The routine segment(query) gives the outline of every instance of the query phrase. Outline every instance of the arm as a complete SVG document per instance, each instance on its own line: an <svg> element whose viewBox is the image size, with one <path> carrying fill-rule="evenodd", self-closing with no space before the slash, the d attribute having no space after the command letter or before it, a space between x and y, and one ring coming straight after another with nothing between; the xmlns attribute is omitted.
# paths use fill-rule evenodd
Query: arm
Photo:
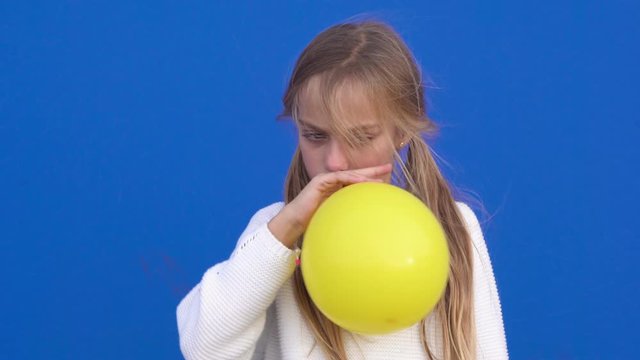
<svg viewBox="0 0 640 360"><path fill-rule="evenodd" d="M273 301L279 289L292 274L295 268L295 252L289 249L276 239L267 226L268 221L278 209L275 204L256 213L241 236L234 251L229 259L214 266L207 270L199 284L195 286L179 304L177 310L177 318L181 349L185 358L189 360L204 359L249 359L255 350L257 341L264 329L267 309Z"/></svg>
<svg viewBox="0 0 640 360"><path fill-rule="evenodd" d="M292 201L285 206L271 206L255 214L242 236L230 259L213 267L206 272L201 282L180 303L177 310L178 326L181 350L187 360L207 359L213 356L217 359L249 359L255 351L257 343L265 327L267 309L274 300L279 289L295 271L295 253L292 249L296 240L304 231L311 217L322 201L342 187L354 183L366 181L383 181L377 177L383 176L391 171L391 163L374 167L326 173L316 175Z"/></svg>
<svg viewBox="0 0 640 360"><path fill-rule="evenodd" d="M487 247L477 218L471 209L465 204L459 203L460 210L467 224L467 228L472 239L473 247L473 281L475 316L477 340L476 359L508 359L508 354L500 301L494 274Z"/></svg>

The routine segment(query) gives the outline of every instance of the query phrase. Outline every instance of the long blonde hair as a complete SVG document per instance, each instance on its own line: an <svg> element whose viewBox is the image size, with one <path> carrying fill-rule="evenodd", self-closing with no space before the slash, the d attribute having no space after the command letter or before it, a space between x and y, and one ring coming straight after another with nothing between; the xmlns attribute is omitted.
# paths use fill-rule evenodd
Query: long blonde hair
<svg viewBox="0 0 640 360"><path fill-rule="evenodd" d="M309 43L297 60L283 98L284 109L278 118L296 118L300 93L314 76L320 79L320 96L326 110L337 125L341 119L335 112L337 101L335 94L339 87L348 83L360 84L375 105L377 112L399 130L407 141L406 160L396 151L396 170L394 174L406 189L422 200L438 218L446 232L450 253L450 276L443 296L434 310L440 320L442 333L442 347L444 359L471 359L475 357L476 336L475 332L472 285L472 243L452 194L452 190L440 171L424 138L436 134L439 127L426 115L422 75L409 49L397 33L387 24L373 19L336 24L322 32ZM317 343L321 345L327 356L333 360L347 360L341 329L322 314L308 295L299 266L294 273L295 292L297 301L314 334ZM285 182L285 203L292 201L310 181L299 148L296 148ZM424 348L430 359L436 358L428 343L425 317L420 324L420 334Z"/></svg>

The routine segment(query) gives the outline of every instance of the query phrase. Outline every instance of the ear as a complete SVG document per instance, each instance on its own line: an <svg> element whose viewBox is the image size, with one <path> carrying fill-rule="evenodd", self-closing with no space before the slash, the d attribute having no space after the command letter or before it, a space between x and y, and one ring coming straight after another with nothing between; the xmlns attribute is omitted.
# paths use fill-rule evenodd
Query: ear
<svg viewBox="0 0 640 360"><path fill-rule="evenodd" d="M399 150L405 146L408 142L410 138L410 137L407 133L401 132L401 130L400 129L396 129L394 135L394 145L397 151L398 150Z"/></svg>

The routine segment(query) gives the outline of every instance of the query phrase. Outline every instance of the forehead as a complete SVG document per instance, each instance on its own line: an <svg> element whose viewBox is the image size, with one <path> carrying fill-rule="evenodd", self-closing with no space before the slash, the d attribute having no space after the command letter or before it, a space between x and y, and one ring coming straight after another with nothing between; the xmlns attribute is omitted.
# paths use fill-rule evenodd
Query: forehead
<svg viewBox="0 0 640 360"><path fill-rule="evenodd" d="M351 127L374 126L381 123L375 107L368 93L362 85L355 81L345 81L340 84L329 94L323 94L320 76L314 76L307 83L300 92L298 99L298 119L304 124L322 128L334 127L338 121L340 126Z"/></svg>

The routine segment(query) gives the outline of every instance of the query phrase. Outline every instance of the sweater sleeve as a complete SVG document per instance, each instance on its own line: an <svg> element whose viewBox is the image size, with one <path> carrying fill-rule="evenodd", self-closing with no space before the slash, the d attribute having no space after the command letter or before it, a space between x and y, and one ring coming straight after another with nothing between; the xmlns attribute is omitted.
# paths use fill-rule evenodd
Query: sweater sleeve
<svg viewBox="0 0 640 360"><path fill-rule="evenodd" d="M207 270L199 283L186 296L177 307L177 321L181 350L186 360L213 359L250 359L265 325L267 309L274 300L279 289L292 274L295 268L295 252L282 244L268 229L267 223L281 208L277 203L257 212L252 218L247 227L240 237L236 247L229 259L215 265Z"/></svg>
<svg viewBox="0 0 640 360"><path fill-rule="evenodd" d="M500 301L494 274L486 243L477 218L473 211L465 203L459 203L460 210L466 222L473 244L473 282L475 317L477 339L476 356L477 360L486 359L508 359L508 354Z"/></svg>

